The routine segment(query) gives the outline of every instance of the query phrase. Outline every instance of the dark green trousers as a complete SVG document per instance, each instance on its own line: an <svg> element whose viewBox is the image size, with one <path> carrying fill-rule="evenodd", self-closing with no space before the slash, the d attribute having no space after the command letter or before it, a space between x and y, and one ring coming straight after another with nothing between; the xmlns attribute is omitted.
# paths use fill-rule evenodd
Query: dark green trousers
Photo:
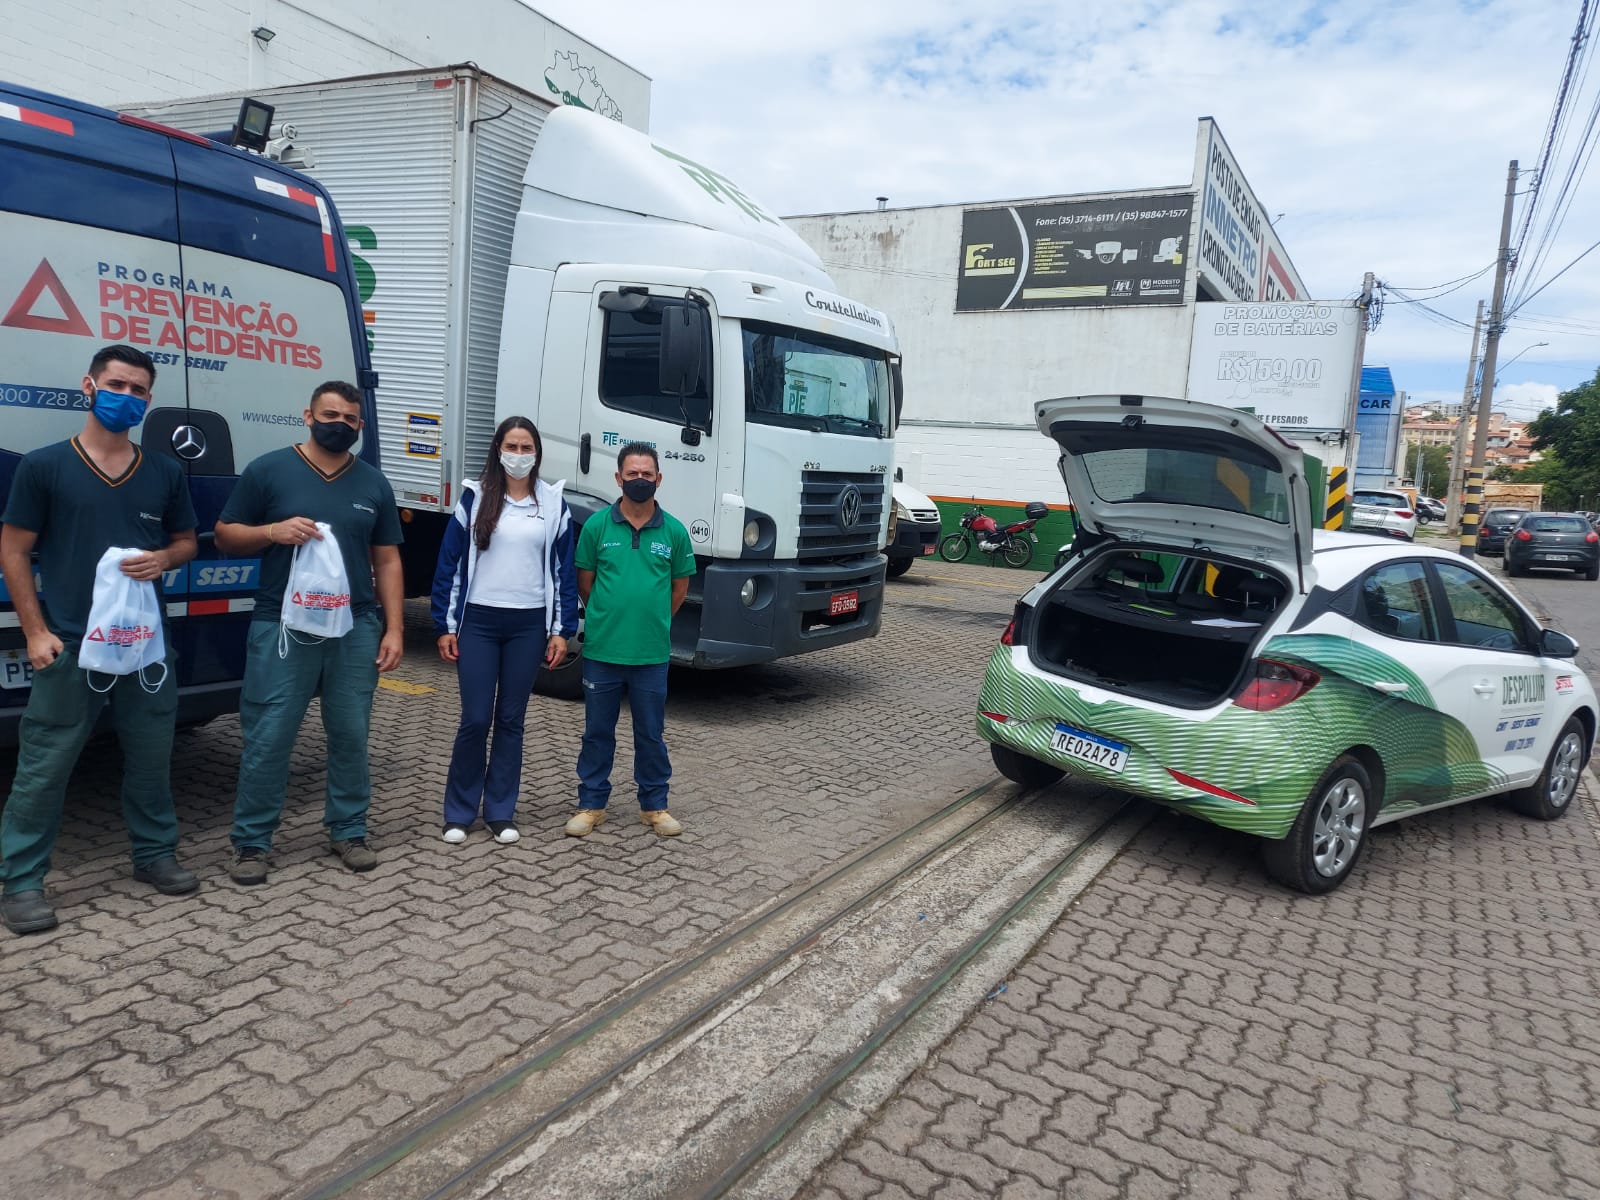
<svg viewBox="0 0 1600 1200"><path fill-rule="evenodd" d="M92 689L74 654L64 652L48 668L34 672L30 697L19 727L20 744L14 784L0 819L0 871L5 895L42 888L61 823L70 775L102 711L108 703L123 756L122 806L136 868L176 853L178 828L170 785L170 767L177 706L176 659L169 647L165 680L155 694L145 692L137 675L120 676L107 693ZM109 676L95 675L96 686L104 686Z"/></svg>

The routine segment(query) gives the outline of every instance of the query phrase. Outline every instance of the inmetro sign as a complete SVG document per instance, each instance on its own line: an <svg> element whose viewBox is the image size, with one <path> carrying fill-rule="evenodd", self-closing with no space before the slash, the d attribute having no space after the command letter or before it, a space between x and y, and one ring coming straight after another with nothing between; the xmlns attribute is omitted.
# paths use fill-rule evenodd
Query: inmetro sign
<svg viewBox="0 0 1600 1200"><path fill-rule="evenodd" d="M1 320L0 325L52 333L93 336L93 332L81 312L71 299L57 274L47 260L43 259ZM31 312L42 294L47 290L65 315L59 317L35 315Z"/></svg>

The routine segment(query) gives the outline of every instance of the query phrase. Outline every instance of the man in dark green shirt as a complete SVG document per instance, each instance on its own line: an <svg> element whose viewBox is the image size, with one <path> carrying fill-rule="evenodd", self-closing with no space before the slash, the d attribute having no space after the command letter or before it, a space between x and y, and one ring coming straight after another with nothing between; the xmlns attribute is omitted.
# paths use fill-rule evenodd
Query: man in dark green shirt
<svg viewBox="0 0 1600 1200"><path fill-rule="evenodd" d="M590 517L581 531L575 553L578 589L586 607L584 647L585 728L578 762L579 808L564 827L568 836L586 836L604 819L615 749L615 730L624 693L629 701L635 748L634 772L643 821L659 834L674 837L683 826L667 810L671 767L663 735L672 617L686 599L689 581L696 571L692 544L685 528L653 499L662 479L654 447L634 442L619 451L616 480L624 495L607 512Z"/></svg>
<svg viewBox="0 0 1600 1200"><path fill-rule="evenodd" d="M23 456L13 479L0 528L0 565L26 642L33 683L22 719L15 784L0 819L0 919L16 934L40 932L58 924L42 890L62 817L68 777L107 703L124 755L122 802L137 878L170 895L193 892L199 881L176 861L178 827L170 787L170 763L177 705L177 684L170 636L160 685L152 690L146 672L116 677L108 692L92 686L77 661L93 600L97 564L113 545L137 550L120 563L124 576L152 583L160 600L162 575L190 561L197 551L196 518L182 468L171 458L145 454L128 435L150 404L156 371L150 356L131 346L113 344L96 353L82 382L89 412L80 434ZM44 591L38 594L30 559L36 552Z"/></svg>
<svg viewBox="0 0 1600 1200"><path fill-rule="evenodd" d="M229 554L262 556L261 580L248 637L240 714L243 745L231 838L235 853L229 876L244 886L265 883L273 836L281 819L293 744L312 697L320 694L322 723L327 736L327 778L324 820L332 849L352 871L371 871L378 861L365 840L371 795L368 750L371 709L378 676L399 664L403 646L403 577L398 547L403 538L392 488L379 470L350 453L362 429L360 392L351 384L332 380L317 387L303 415L311 433L306 442L261 456L247 466L214 527L218 546ZM284 594L296 548L322 538L318 522L328 525L339 547L348 583L352 629L341 637L315 638L280 626Z"/></svg>

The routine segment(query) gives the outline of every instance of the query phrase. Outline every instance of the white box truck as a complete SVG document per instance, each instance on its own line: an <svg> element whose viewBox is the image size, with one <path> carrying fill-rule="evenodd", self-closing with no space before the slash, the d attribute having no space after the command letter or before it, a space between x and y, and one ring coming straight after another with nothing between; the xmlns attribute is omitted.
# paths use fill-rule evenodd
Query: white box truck
<svg viewBox="0 0 1600 1200"><path fill-rule="evenodd" d="M338 203L357 262L374 367L383 465L403 510L408 594L427 591L443 527L464 483L476 479L497 421L517 413L535 420L544 443L543 478L566 480L566 495L580 522L616 500L615 452L631 440L654 444L663 462L662 503L690 529L700 567L673 627L673 661L699 667L747 665L875 635L881 616L893 433L900 393L896 338L888 317L836 293L820 261L802 240L726 177L617 122L525 92L470 65L297 85L248 93L276 108L267 153L318 178ZM226 128L245 93L138 106L144 116L196 132ZM540 679L543 691L577 695L576 655Z"/></svg>

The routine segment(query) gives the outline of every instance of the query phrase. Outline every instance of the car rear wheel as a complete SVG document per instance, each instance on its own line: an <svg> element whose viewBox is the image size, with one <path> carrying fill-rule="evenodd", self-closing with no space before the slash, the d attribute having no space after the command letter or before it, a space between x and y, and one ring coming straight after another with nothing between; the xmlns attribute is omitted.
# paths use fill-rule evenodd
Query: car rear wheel
<svg viewBox="0 0 1600 1200"><path fill-rule="evenodd" d="M1598 560L1589 566L1585 572L1585 578L1590 581L1600 580L1600 560Z"/></svg>
<svg viewBox="0 0 1600 1200"><path fill-rule="evenodd" d="M1285 839L1265 843L1262 854L1269 875L1289 888L1310 894L1324 894L1339 886L1352 870L1365 843L1376 801L1369 773L1359 760L1349 755L1338 757L1313 788Z"/></svg>
<svg viewBox="0 0 1600 1200"><path fill-rule="evenodd" d="M1062 769L1021 754L1007 747L991 743L990 748L992 758L996 767L1007 779L1027 787L1043 787L1058 781L1066 772Z"/></svg>
<svg viewBox="0 0 1600 1200"><path fill-rule="evenodd" d="M1569 808L1584 766L1585 750L1584 731L1577 718L1573 716L1563 727L1539 777L1530 787L1509 793L1507 798L1512 807L1523 814L1538 820L1549 821L1562 817Z"/></svg>

